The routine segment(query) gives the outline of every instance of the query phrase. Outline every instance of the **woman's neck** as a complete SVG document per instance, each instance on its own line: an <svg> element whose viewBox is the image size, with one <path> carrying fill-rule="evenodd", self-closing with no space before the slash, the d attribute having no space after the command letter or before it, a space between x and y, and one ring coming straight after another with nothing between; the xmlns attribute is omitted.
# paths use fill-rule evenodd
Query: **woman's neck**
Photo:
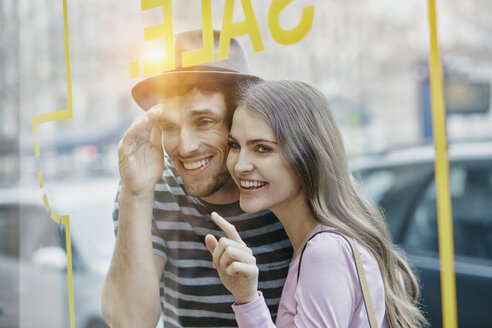
<svg viewBox="0 0 492 328"><path fill-rule="evenodd" d="M312 213L308 206L307 202L303 194L302 196L295 199L286 204L270 209L277 217L282 224L292 244L294 252L292 258L293 260L299 254L309 238L313 229L320 223L314 218Z"/></svg>

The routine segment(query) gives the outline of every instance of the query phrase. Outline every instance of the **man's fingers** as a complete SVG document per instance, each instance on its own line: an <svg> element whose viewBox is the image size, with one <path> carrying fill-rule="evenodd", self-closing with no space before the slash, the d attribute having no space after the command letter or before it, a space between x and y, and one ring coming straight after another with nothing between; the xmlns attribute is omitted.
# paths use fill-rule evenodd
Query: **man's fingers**
<svg viewBox="0 0 492 328"><path fill-rule="evenodd" d="M225 232L228 238L237 242L243 245L246 245L241 238L235 227L230 223L218 214L216 212L212 212L211 215L212 220Z"/></svg>
<svg viewBox="0 0 492 328"><path fill-rule="evenodd" d="M152 145L157 146L161 146L162 144L161 140L162 134L162 130L159 125L158 123L159 117L162 112L163 107L162 104L158 104L154 106L149 110L148 110L146 114L147 116L151 122L151 130L150 141Z"/></svg>
<svg viewBox="0 0 492 328"><path fill-rule="evenodd" d="M161 147L162 145L161 141L162 131L156 123L154 123L151 129L151 133L150 140L151 144L157 147Z"/></svg>
<svg viewBox="0 0 492 328"><path fill-rule="evenodd" d="M146 115L142 115L137 117L134 121L121 140L119 146L120 148L125 149L129 147L133 143L140 143L142 138L147 138L147 141L150 136L150 130L148 130L149 124L149 119Z"/></svg>
<svg viewBox="0 0 492 328"><path fill-rule="evenodd" d="M162 132L157 123L160 109L161 110L162 105L156 105L146 113L137 117L134 121L121 140L119 144L118 151L119 156L129 156L137 148L145 144L150 142L153 146L162 147L161 138Z"/></svg>

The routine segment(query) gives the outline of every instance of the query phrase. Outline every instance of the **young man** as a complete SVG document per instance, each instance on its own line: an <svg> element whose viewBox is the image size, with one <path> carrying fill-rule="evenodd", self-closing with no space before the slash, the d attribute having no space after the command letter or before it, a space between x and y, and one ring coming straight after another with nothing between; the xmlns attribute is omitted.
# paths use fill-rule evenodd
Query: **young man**
<svg viewBox="0 0 492 328"><path fill-rule="evenodd" d="M221 282L212 263L212 258L204 243L204 237L209 233L219 237L225 235L211 220L210 213L215 210L234 225L243 239L253 251L260 269L259 284L273 315L275 315L292 253L291 245L280 223L271 212L248 214L239 209L239 193L226 168L226 160L229 149L228 135L237 95L237 86L243 81L260 79L247 73L246 58L238 42L232 38L228 59L198 66L177 69L142 81L133 88L132 95L139 105L147 112L135 120L122 139L118 150L121 184L113 216L117 233L116 245L102 295L102 310L107 321L114 327L154 327L162 314L164 327L233 327L237 326L231 306L235 299ZM180 67L181 52L202 47L202 30L181 33L176 36L176 66ZM214 31L214 41L216 50L220 34Z"/></svg>

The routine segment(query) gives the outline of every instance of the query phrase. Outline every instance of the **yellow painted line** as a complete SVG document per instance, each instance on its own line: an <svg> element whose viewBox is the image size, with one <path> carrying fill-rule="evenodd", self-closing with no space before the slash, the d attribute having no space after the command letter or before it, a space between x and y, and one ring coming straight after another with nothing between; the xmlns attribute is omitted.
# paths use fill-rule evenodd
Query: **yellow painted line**
<svg viewBox="0 0 492 328"><path fill-rule="evenodd" d="M50 208L49 203L47 197L47 195L45 194L43 194L43 200L46 212L47 210L48 212Z"/></svg>
<svg viewBox="0 0 492 328"><path fill-rule="evenodd" d="M71 327L75 327L74 301L73 292L73 282L72 261L71 242L70 227L69 216L64 214L61 218L61 222L65 227L66 248L67 260L67 269L69 300L70 322Z"/></svg>
<svg viewBox="0 0 492 328"><path fill-rule="evenodd" d="M37 125L48 122L70 119L73 117L72 106L72 92L71 79L70 62L69 39L67 4L67 0L63 0L64 39L65 47L66 72L68 108L64 110L56 111L33 116L32 123L33 133L37 134ZM71 247L71 242L69 220L69 215L61 215L61 223L66 226L66 233L67 271L69 299L70 323L70 328L75 328L75 316L74 311L73 288L72 260ZM60 223L60 215L56 212L53 209L50 214L51 219L58 224ZM40 156L39 143L36 138L34 142L36 158ZM44 204L46 211L50 210L47 196L44 192L43 197ZM44 184L41 170L37 174L40 187L42 189Z"/></svg>
<svg viewBox="0 0 492 328"><path fill-rule="evenodd" d="M53 210L52 209L50 216L50 218L58 224L60 223L60 217L58 213L57 213Z"/></svg>
<svg viewBox="0 0 492 328"><path fill-rule="evenodd" d="M34 144L35 156L37 157L41 156L40 155L39 143L37 139L34 140Z"/></svg>
<svg viewBox="0 0 492 328"><path fill-rule="evenodd" d="M429 60L431 93L434 143L436 151L435 168L435 175L437 191L437 199L438 229L441 275L441 291L443 326L445 328L457 328L457 313L455 280L454 261L454 251L452 217L452 210L449 186L449 163L447 157L446 122L446 117L444 100L442 67L437 36L435 0L428 0L429 12L430 34L430 56Z"/></svg>
<svg viewBox="0 0 492 328"><path fill-rule="evenodd" d="M42 172L40 171L37 172L38 180L40 188L43 188L44 183L43 181Z"/></svg>
<svg viewBox="0 0 492 328"><path fill-rule="evenodd" d="M37 125L48 122L70 119L73 117L72 108L72 98L71 75L70 65L69 42L68 24L67 9L67 0L63 0L64 27L65 47L66 70L67 86L68 109L37 115L33 116L32 121L33 133L36 134L37 132Z"/></svg>

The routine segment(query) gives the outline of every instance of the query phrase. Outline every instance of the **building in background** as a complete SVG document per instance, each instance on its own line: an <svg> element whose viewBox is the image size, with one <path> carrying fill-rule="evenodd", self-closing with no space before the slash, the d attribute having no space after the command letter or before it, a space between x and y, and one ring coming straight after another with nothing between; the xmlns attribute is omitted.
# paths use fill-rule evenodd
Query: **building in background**
<svg viewBox="0 0 492 328"><path fill-rule="evenodd" d="M19 172L18 142L19 128L19 36L20 29L19 22L18 2L13 0L2 0L0 7L0 72L0 186L13 183L18 180Z"/></svg>
<svg viewBox="0 0 492 328"><path fill-rule="evenodd" d="M248 35L238 37L248 54L252 72L268 79L291 78L304 80L321 88L326 95L342 127L349 154L354 156L404 143L418 143L426 135L421 86L427 77L428 37L427 7L425 2L374 0L367 1L297 0L289 4L280 14L280 22L286 29L298 24L303 6L316 5L313 25L306 37L296 44L287 46L276 43L271 36L268 24L268 13L271 1L251 0L266 50L254 53ZM115 151L117 140L140 110L130 97L131 87L144 77L130 79L129 61L147 59L150 52L162 51L163 40L144 41L144 27L162 23L162 8L141 11L139 0L123 3L115 0L101 2L70 0L68 4L73 102L73 120L39 125L38 134L42 153L41 164L49 172L57 172L56 157L60 151L64 154L65 172L69 172L79 160L74 157L80 150L67 151L70 145L76 148L102 142L104 146L96 146L99 155ZM5 1L1 5L2 25L2 56L0 61L2 90L0 101L0 132L4 151L13 145L4 140L19 140L22 151L21 167L22 175L37 178L33 174L38 167L34 162L32 115L67 108L62 1ZM489 18L492 11L492 2L484 0L461 1L454 0L438 4L439 34L444 65L451 76L459 76L462 81L473 83L477 81L490 85L492 78L492 24ZM453 138L492 138L492 114L488 111L448 115L448 137ZM174 32L201 27L200 4L192 0L172 1ZM212 15L214 28L221 28L225 0L213 0ZM234 20L239 21L244 19L240 0L236 1ZM12 163L2 159L2 170L12 170ZM108 165L116 166L115 156L111 159L99 159ZM94 136L100 136L104 141L95 140ZM9 86L17 92L8 91Z"/></svg>

